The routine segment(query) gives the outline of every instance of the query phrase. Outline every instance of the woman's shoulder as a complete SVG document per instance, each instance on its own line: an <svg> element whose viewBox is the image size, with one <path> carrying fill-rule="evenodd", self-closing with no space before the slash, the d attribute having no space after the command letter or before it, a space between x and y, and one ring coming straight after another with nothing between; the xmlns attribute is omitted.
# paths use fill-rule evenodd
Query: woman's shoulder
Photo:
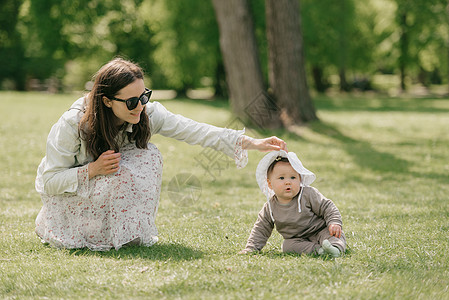
<svg viewBox="0 0 449 300"><path fill-rule="evenodd" d="M162 126L168 122L170 122L169 117L173 115L160 103L156 101L154 101L146 105L146 114L148 115L150 127L152 134L156 134L161 130Z"/></svg>
<svg viewBox="0 0 449 300"><path fill-rule="evenodd" d="M69 109L65 112L62 115L60 120L65 122L73 126L76 125L77 127L85 111L85 97L81 97L73 103Z"/></svg>
<svg viewBox="0 0 449 300"><path fill-rule="evenodd" d="M153 101L147 104L146 112L149 116L150 117L154 115L157 115L161 113L167 112L167 110L160 102L156 101Z"/></svg>

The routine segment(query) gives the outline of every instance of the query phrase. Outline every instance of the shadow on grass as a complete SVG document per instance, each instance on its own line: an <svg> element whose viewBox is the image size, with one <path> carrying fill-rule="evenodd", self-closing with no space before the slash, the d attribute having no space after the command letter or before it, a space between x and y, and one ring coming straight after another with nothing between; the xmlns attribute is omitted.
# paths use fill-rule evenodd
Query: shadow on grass
<svg viewBox="0 0 449 300"><path fill-rule="evenodd" d="M409 162L395 156L390 153L376 151L368 142L355 140L343 134L336 128L322 121L311 123L310 129L319 134L325 135L341 142L343 149L354 158L354 162L358 164L362 168L367 168L379 172L389 172L393 171L396 173L405 173L409 172Z"/></svg>
<svg viewBox="0 0 449 300"><path fill-rule="evenodd" d="M207 100L199 99L182 98L178 98L176 99L160 100L156 100L162 104L164 104L164 102L171 102L176 101L184 103L186 103L198 105L204 105L209 107L218 108L223 108L229 110L230 108L230 104L228 100L224 99Z"/></svg>
<svg viewBox="0 0 449 300"><path fill-rule="evenodd" d="M345 98L321 96L314 99L314 102L318 110L331 111L360 111L383 112L418 112L445 113L449 112L449 107L447 98L401 98L385 97L387 98L377 97L372 98L364 97L359 97L345 96Z"/></svg>
<svg viewBox="0 0 449 300"><path fill-rule="evenodd" d="M394 171L396 173L405 173L409 172L409 162L389 153L376 151L368 142L356 140L341 133L336 127L332 126L325 122L321 121L317 121L309 124L309 128L316 133L333 139L341 143L341 147L350 155L353 157L355 163L359 165L361 168L365 168L382 173ZM256 130L262 135L268 136L271 135L282 136L283 139L289 139L297 141L301 140L305 142L305 138L293 132L282 130L273 130L269 131L265 130Z"/></svg>
<svg viewBox="0 0 449 300"><path fill-rule="evenodd" d="M276 259L288 257L296 258L305 257L314 259L318 259L327 261L329 260L333 260L334 258L329 255L308 254L286 253L283 252L278 250L270 250L265 252L261 251L248 254L249 255L258 255L266 257L272 259ZM347 247L345 253L339 258L349 258L352 254L353 251L350 246L347 245Z"/></svg>
<svg viewBox="0 0 449 300"><path fill-rule="evenodd" d="M449 112L449 106L447 98L443 97L427 97L419 98L407 97L403 98L397 97L387 97L377 94L371 97L367 96L354 96L345 94L344 96L329 97L325 95L321 95L314 98L313 101L318 110L329 111L361 111L384 112L420 112L445 113ZM158 100L159 102L170 101L179 101L185 103L189 103L217 108L231 109L229 101L224 99L209 100L185 99L165 100Z"/></svg>
<svg viewBox="0 0 449 300"><path fill-rule="evenodd" d="M362 168L369 169L380 174L386 174L390 173L399 174L430 180L437 180L443 184L447 184L447 178L440 173L436 172L431 172L421 173L423 172L410 171L410 168L413 163L387 152L380 152L374 149L369 142L361 141L356 140L343 134L336 128L322 121L310 123L310 129L319 134L324 135L342 143L340 147L353 157L353 161ZM357 178L352 179L357 180Z"/></svg>
<svg viewBox="0 0 449 300"><path fill-rule="evenodd" d="M166 260L179 261L200 259L204 256L203 252L185 246L180 244L174 243L167 244L163 243L158 243L150 247L140 246L126 246L118 250L112 249L108 251L92 251L86 248L69 250L71 255L80 256L93 256L117 259L134 259L138 258L142 259L166 261Z"/></svg>

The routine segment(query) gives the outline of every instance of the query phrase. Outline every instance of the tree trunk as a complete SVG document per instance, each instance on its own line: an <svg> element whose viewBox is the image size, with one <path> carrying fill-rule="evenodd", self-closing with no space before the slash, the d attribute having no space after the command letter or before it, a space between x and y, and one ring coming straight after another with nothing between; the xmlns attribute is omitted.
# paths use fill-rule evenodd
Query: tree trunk
<svg viewBox="0 0 449 300"><path fill-rule="evenodd" d="M281 126L279 114L276 110L269 107L269 102L266 95L256 42L252 17L250 13L249 4L247 0L213 0L213 4L220 32L220 43L225 69L230 98L231 110L246 124L251 123L263 128L277 128Z"/></svg>
<svg viewBox="0 0 449 300"><path fill-rule="evenodd" d="M314 106L310 97L306 78L303 45L300 23L300 14L299 1L287 0L266 0L266 10L267 36L269 52L269 77L270 87L277 100L278 104L282 109L282 117L285 125L296 124L300 124L317 119Z"/></svg>
<svg viewBox="0 0 449 300"><path fill-rule="evenodd" d="M215 93L214 92L214 97L219 98L227 98L228 96L228 92L226 83L226 79L224 67L223 63L220 61L217 65L215 71L214 89Z"/></svg>
<svg viewBox="0 0 449 300"><path fill-rule="evenodd" d="M448 60L447 65L449 71L449 42L448 41L447 48L447 56ZM448 24L449 22L449 0L447 2L447 6L446 11L448 19ZM448 72L447 76L448 82L448 94L449 92L449 72Z"/></svg>
<svg viewBox="0 0 449 300"><path fill-rule="evenodd" d="M338 14L341 19L337 26L338 30L338 68L340 83L340 91L350 92L351 87L348 83L346 75L348 56L347 58L348 48L348 23L347 16L349 12L347 2L347 0L340 0L338 7Z"/></svg>
<svg viewBox="0 0 449 300"><path fill-rule="evenodd" d="M320 93L324 93L329 86L328 85L327 81L324 77L324 73L323 68L317 65L316 65L312 67L312 75L315 85L316 90Z"/></svg>
<svg viewBox="0 0 449 300"><path fill-rule="evenodd" d="M407 15L405 11L400 14L399 19L399 25L401 29L399 44L400 42L400 53L399 62L400 76L400 80L401 90L404 91L406 90L405 78L406 74L406 65L408 61L408 34L407 19Z"/></svg>
<svg viewBox="0 0 449 300"><path fill-rule="evenodd" d="M340 88L341 91L349 92L351 89L351 88L347 81L346 76L346 71L344 67L340 67L339 70Z"/></svg>

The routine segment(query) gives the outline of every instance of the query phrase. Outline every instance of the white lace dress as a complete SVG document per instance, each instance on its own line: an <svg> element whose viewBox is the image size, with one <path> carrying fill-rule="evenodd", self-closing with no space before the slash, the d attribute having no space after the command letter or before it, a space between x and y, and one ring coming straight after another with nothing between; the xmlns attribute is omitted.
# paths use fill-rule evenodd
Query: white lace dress
<svg viewBox="0 0 449 300"><path fill-rule="evenodd" d="M47 154L39 165L36 187L42 198L43 206L36 219L36 232L42 241L58 248L85 248L104 251L113 248L118 249L127 244L152 245L159 239L155 221L160 197L162 177L162 157L155 145L148 143L148 149L139 149L132 143L125 141L120 149L121 157L119 172L104 176L97 176L89 180L87 165L91 159L86 155L83 142L75 130L83 111L79 110L66 112L53 127L47 141ZM243 167L247 161L247 154L241 145L243 131L238 131L220 128L196 122L178 115L173 115L158 103L154 102L147 106L147 113L150 118L150 126L153 135L157 133L193 144L208 146L234 157L238 167ZM79 100L72 107L79 108L83 102ZM231 152L230 145L234 145Z"/></svg>

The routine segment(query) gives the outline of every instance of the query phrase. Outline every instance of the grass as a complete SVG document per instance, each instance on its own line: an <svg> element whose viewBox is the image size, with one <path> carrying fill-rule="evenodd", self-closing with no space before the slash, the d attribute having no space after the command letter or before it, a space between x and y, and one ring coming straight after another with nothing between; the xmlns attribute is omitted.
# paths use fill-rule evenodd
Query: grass
<svg viewBox="0 0 449 300"><path fill-rule="evenodd" d="M288 298L315 299L325 297L341 299L448 299L449 279L449 215L448 196L449 100L433 98L423 99L367 97L317 97L315 101L321 121L300 129L299 135L286 132L269 132L287 140L289 149L298 153L305 166L316 173L317 179L313 185L336 203L342 213L349 249L345 256L334 260L280 253L281 237L275 232L261 254L240 256L236 254L244 245L264 199L257 187L254 174L256 166L263 153L251 152L248 167L237 171L231 164L214 173L216 180L198 164L202 149L159 136L151 138L164 155L163 189L177 173L193 173L202 183L201 197L189 206L181 206L163 191L156 223L160 233L160 242L151 248L131 247L105 252L92 252L88 250L58 250L42 245L34 234L34 220L41 206L40 198L34 190L34 180L37 166L44 155L46 137L52 125L79 95L0 92L0 298L12 299L19 298L107 298L216 299ZM162 103L170 110L198 120L220 126L227 126L232 118L225 104L196 101L169 100Z"/></svg>

